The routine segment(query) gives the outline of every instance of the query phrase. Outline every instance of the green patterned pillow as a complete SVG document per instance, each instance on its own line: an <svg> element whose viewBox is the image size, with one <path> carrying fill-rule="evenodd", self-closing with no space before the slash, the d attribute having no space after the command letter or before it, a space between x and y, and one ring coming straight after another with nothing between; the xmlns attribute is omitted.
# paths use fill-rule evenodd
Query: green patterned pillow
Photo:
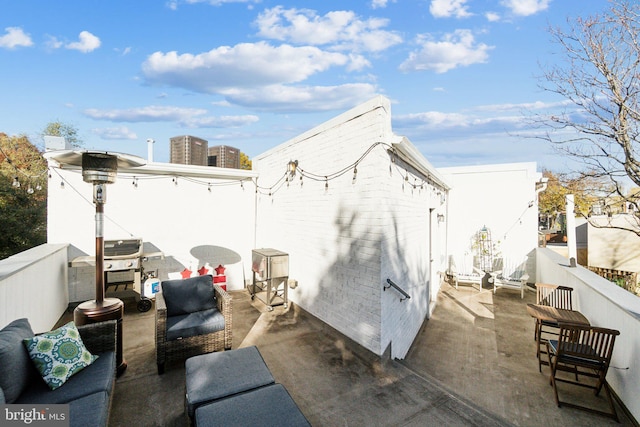
<svg viewBox="0 0 640 427"><path fill-rule="evenodd" d="M74 322L70 322L58 329L23 340L30 357L45 381L53 391L63 385L71 376L93 363L98 358L88 351L84 345Z"/></svg>

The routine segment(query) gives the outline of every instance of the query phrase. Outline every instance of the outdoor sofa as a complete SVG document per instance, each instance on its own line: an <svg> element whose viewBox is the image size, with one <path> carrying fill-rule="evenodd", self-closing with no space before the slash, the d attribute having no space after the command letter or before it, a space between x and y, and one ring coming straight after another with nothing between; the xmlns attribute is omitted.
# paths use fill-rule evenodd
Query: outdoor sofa
<svg viewBox="0 0 640 427"><path fill-rule="evenodd" d="M48 405L64 404L68 405L69 425L80 427L107 426L116 374L116 321L113 320L85 325L66 329L80 333L81 341L93 360L89 365L78 370L77 365L69 373L65 382L53 389L46 383L29 354L24 340L46 335L34 335L28 319L16 319L0 331L0 404L14 404L26 411L35 408L41 410L48 409Z"/></svg>

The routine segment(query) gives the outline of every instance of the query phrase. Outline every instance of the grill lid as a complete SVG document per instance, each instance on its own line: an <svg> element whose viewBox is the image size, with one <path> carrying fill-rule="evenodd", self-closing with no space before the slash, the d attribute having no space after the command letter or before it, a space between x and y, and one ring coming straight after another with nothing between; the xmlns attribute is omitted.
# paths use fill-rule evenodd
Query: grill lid
<svg viewBox="0 0 640 427"><path fill-rule="evenodd" d="M119 240L105 240L104 245L104 258L115 259L140 257L142 252L142 239L123 239Z"/></svg>

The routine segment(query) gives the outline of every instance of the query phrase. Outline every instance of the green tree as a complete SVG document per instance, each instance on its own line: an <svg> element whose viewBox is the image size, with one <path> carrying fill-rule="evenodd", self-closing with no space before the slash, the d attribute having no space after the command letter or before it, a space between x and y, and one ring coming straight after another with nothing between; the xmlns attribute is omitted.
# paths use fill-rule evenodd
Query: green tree
<svg viewBox="0 0 640 427"><path fill-rule="evenodd" d="M252 168L252 162L246 154L242 152L240 152L240 169L249 170L253 169Z"/></svg>
<svg viewBox="0 0 640 427"><path fill-rule="evenodd" d="M47 163L42 154L25 136L9 136L0 132L0 230L0 260L7 257L46 242L46 205Z"/></svg>
<svg viewBox="0 0 640 427"><path fill-rule="evenodd" d="M592 213L593 206L603 204L602 193L611 193L612 187L604 178L584 177L576 178L568 174L556 174L548 170L543 170L543 177L548 178L546 190L539 195L539 212L541 219L547 224L548 228L558 228L559 214L566 212L566 196L570 194L574 195L575 210L575 214L588 218Z"/></svg>
<svg viewBox="0 0 640 427"><path fill-rule="evenodd" d="M47 124L41 133L41 136L47 136L45 135L53 136L64 137L67 143L74 147L80 147L84 144L78 133L77 128L73 125L56 120Z"/></svg>
<svg viewBox="0 0 640 427"><path fill-rule="evenodd" d="M593 179L600 183L603 179L609 184L600 190L602 200L613 200L633 206L635 212L640 212L640 203L636 197L630 197L627 191L629 181L640 187L640 106L639 102L640 74L640 3L623 0L612 0L606 12L585 18L580 17L568 20L568 29L552 28L550 32L552 39L559 47L561 61L545 69L540 83L544 90L560 95L567 101L567 110L555 116L536 115L532 117L534 124L547 130L539 137L556 145L561 153L576 161L582 170L577 171L574 180ZM636 216L637 225L626 227L608 227L625 229L640 235L640 217Z"/></svg>

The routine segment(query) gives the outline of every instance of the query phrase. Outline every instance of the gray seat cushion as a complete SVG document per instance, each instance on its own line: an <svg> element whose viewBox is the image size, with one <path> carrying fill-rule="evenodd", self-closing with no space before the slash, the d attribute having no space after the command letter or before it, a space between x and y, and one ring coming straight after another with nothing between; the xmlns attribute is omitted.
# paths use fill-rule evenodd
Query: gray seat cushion
<svg viewBox="0 0 640 427"><path fill-rule="evenodd" d="M180 338L184 338L216 332L224 330L225 324L224 317L217 308L212 308L205 310L186 314L171 316L167 318L167 340L170 341Z"/></svg>
<svg viewBox="0 0 640 427"><path fill-rule="evenodd" d="M19 397L15 403L24 403L37 404L41 403L56 404L65 404L90 394L96 393L104 391L110 394L115 380L116 358L116 353L112 351L97 354L99 357L90 365L74 375L63 385L57 389L51 390L41 378L34 381L28 387Z"/></svg>
<svg viewBox="0 0 640 427"><path fill-rule="evenodd" d="M195 408L205 403L274 383L274 379L257 347L252 346L229 351L210 353L191 357L185 362L186 394L187 409L189 417L193 417Z"/></svg>
<svg viewBox="0 0 640 427"><path fill-rule="evenodd" d="M97 392L75 400L69 403L69 423L70 427L100 427L107 426L109 414L109 394L106 392Z"/></svg>
<svg viewBox="0 0 640 427"><path fill-rule="evenodd" d="M195 410L195 426L261 426L265 427L310 426L310 424L291 397L286 389L280 384L273 384L201 406Z"/></svg>
<svg viewBox="0 0 640 427"><path fill-rule="evenodd" d="M216 307L215 294L213 286L213 278L210 274L186 279L172 280L167 280L160 283L167 308L167 316L176 316L209 309Z"/></svg>
<svg viewBox="0 0 640 427"><path fill-rule="evenodd" d="M0 388L3 390L5 402L10 404L15 402L22 392L27 388L28 384L38 379L39 375L35 368L23 343L23 339L30 338L34 336L31 326L26 318L15 320L0 330Z"/></svg>

